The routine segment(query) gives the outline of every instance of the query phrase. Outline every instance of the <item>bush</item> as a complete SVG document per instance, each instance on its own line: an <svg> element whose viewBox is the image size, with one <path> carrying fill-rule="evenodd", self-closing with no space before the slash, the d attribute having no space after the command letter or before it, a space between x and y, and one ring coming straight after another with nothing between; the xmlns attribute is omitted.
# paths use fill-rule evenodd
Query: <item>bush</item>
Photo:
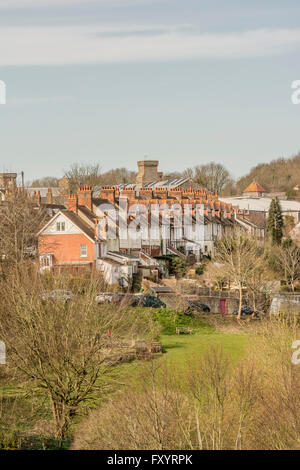
<svg viewBox="0 0 300 470"><path fill-rule="evenodd" d="M177 277L181 277L185 276L188 271L188 264L186 260L182 258L175 256L171 258L169 266L169 271L171 275L175 275Z"/></svg>
<svg viewBox="0 0 300 470"><path fill-rule="evenodd" d="M206 326L204 322L190 314L188 315L178 311L170 309L159 309L155 311L154 317L154 321L159 323L162 326L161 333L165 335L172 335L176 334L176 327L185 327L198 328Z"/></svg>
<svg viewBox="0 0 300 470"><path fill-rule="evenodd" d="M195 273L198 275L202 275L204 273L205 267L204 265L200 265L202 266L197 266L195 270Z"/></svg>
<svg viewBox="0 0 300 470"><path fill-rule="evenodd" d="M111 400L102 407L95 410L80 426L76 433L72 449L97 450L103 449L108 450L124 450L133 449L137 450L166 449L187 449L189 444L186 434L182 432L177 413L180 409L180 417L188 422L189 406L187 398L166 387L159 391L156 383L153 390L147 389L142 393L129 389L115 400Z"/></svg>
<svg viewBox="0 0 300 470"><path fill-rule="evenodd" d="M286 197L289 198L293 198L297 197L297 191L296 191L293 189L288 189L286 192Z"/></svg>

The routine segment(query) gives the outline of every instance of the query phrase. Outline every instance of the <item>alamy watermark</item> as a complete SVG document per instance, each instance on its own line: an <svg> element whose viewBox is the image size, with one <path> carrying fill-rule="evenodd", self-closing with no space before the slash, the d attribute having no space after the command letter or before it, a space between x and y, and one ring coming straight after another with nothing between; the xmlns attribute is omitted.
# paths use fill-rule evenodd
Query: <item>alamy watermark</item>
<svg viewBox="0 0 300 470"><path fill-rule="evenodd" d="M4 342L2 341L0 341L0 365L5 365L6 363L6 347Z"/></svg>
<svg viewBox="0 0 300 470"><path fill-rule="evenodd" d="M292 363L295 365L299 365L300 363L300 340L295 340L292 344L292 349L294 349L295 350L292 355Z"/></svg>
<svg viewBox="0 0 300 470"><path fill-rule="evenodd" d="M0 105L5 105L6 103L6 85L4 81L2 80L0 80Z"/></svg>
<svg viewBox="0 0 300 470"><path fill-rule="evenodd" d="M296 91L294 91L291 96L291 99L292 103L296 105L300 104L300 80L294 80L292 83L291 88Z"/></svg>
<svg viewBox="0 0 300 470"><path fill-rule="evenodd" d="M183 209L180 203L174 203L170 206L164 202L155 204L146 205L142 203L134 204L128 206L127 199L120 198L119 208L117 210L112 204L102 204L98 206L98 210L103 214L99 221L97 230L99 238L112 240L118 238L122 241L136 240L140 239L149 241L158 240L169 240L180 241L184 239L188 240L197 244L204 241L204 204L196 204L194 208L191 204L185 204ZM227 212L226 216L231 216Z"/></svg>

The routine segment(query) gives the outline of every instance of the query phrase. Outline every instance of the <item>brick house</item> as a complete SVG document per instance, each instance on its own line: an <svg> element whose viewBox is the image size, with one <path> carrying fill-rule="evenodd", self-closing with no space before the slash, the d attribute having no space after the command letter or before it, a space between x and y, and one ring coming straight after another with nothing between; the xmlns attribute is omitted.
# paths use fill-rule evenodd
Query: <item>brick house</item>
<svg viewBox="0 0 300 470"><path fill-rule="evenodd" d="M89 271L95 266L95 262L97 258L101 257L103 248L103 241L97 236L97 219L92 210L92 192L90 187L78 188L78 195L69 194L64 209L58 211L38 233L38 248L41 271L52 269L59 272L68 270L74 272L84 269Z"/></svg>
<svg viewBox="0 0 300 470"><path fill-rule="evenodd" d="M65 211L59 211L42 229L38 234L38 247L41 271L53 268L57 271L65 270L69 267L74 272L78 268L84 268L91 271L95 263L95 260L101 250L101 241L96 237L93 229L89 226L75 213L66 209Z"/></svg>

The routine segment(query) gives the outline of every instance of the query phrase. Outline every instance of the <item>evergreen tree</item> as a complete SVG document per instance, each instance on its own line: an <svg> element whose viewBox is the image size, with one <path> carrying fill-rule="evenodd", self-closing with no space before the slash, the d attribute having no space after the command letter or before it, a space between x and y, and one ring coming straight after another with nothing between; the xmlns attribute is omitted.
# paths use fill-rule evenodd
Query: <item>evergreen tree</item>
<svg viewBox="0 0 300 470"><path fill-rule="evenodd" d="M267 231L274 245L280 245L282 240L283 232L282 230L284 225L283 220L282 212L281 208L280 203L276 196L271 202L269 210L269 215L267 225Z"/></svg>

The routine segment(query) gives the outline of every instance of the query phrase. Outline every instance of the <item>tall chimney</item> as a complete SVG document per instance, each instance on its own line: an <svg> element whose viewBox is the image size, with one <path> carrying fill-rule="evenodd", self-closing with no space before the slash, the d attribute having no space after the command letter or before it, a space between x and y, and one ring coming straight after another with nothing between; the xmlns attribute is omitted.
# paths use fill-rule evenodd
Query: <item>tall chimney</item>
<svg viewBox="0 0 300 470"><path fill-rule="evenodd" d="M162 172L158 172L158 169L159 161L155 160L142 160L144 161L139 161L137 162L138 166L138 173L136 178L136 182L138 186L138 187L142 187L151 182L157 181L161 180L162 176Z"/></svg>
<svg viewBox="0 0 300 470"><path fill-rule="evenodd" d="M73 212L77 213L78 203L78 198L76 194L69 194L68 203L68 210Z"/></svg>
<svg viewBox="0 0 300 470"><path fill-rule="evenodd" d="M91 210L92 210L92 193L91 186L84 186L86 187L82 187L78 188L78 205L84 206Z"/></svg>
<svg viewBox="0 0 300 470"><path fill-rule="evenodd" d="M46 197L47 204L52 204L53 202L52 192L51 188L48 188L47 194Z"/></svg>

